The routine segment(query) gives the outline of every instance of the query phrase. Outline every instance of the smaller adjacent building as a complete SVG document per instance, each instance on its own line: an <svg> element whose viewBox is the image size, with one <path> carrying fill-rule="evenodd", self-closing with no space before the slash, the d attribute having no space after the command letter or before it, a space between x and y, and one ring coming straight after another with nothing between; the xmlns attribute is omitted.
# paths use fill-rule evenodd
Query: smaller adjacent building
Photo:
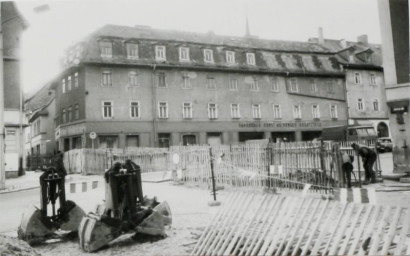
<svg viewBox="0 0 410 256"><path fill-rule="evenodd" d="M54 122L55 110L55 98L54 91L49 90L49 84L47 84L25 102L25 112L30 125L25 130L25 152L28 157L27 165L31 168L33 168L33 161L38 162L42 158L54 155L56 151L55 136L54 132L55 126Z"/></svg>
<svg viewBox="0 0 410 256"><path fill-rule="evenodd" d="M348 41L344 40L324 39L322 30L319 28L319 37L309 39L310 42L316 42L334 52L345 73L347 114L349 120L349 124L360 125L372 125L375 129L379 137L391 137L389 125L389 110L386 104L385 85L384 74L382 64L381 45L369 43L367 35L362 35L357 38L357 42Z"/></svg>

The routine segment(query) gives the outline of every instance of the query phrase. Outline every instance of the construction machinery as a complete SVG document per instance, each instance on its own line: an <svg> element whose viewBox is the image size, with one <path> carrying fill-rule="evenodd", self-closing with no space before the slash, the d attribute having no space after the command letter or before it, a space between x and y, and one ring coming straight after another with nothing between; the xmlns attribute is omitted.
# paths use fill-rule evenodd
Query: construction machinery
<svg viewBox="0 0 410 256"><path fill-rule="evenodd" d="M96 208L95 213L90 213L83 217L79 227L79 242L82 249L87 252L93 252L107 245L122 234L131 233L139 233L148 235L165 237L165 226L172 224L171 212L167 202L158 203L155 197L151 199L144 197L142 189L141 175L141 171L140 167L130 160L126 160L124 164L117 162L104 174L105 182L105 203L99 204Z"/></svg>
<svg viewBox="0 0 410 256"><path fill-rule="evenodd" d="M81 208L72 201L66 200L65 189L65 174L64 172L53 167L49 167L40 177L40 209L33 205L32 205L23 213L20 225L18 228L18 237L32 245L41 243L49 239L58 237L55 231L62 231L68 233L77 232L79 224L85 213ZM57 199L60 207L56 210ZM50 203L51 205L51 215L48 209Z"/></svg>

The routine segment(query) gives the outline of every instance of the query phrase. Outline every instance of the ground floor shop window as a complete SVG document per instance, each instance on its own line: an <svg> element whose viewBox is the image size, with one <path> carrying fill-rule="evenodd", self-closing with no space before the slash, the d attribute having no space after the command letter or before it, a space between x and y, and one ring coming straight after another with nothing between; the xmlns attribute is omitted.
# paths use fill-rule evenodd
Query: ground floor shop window
<svg viewBox="0 0 410 256"><path fill-rule="evenodd" d="M118 137L116 136L99 136L99 148L105 149L106 148L118 148Z"/></svg>
<svg viewBox="0 0 410 256"><path fill-rule="evenodd" d="M248 140L255 140L264 139L264 133L262 132L240 132L239 135L239 141L242 142L246 142Z"/></svg>
<svg viewBox="0 0 410 256"><path fill-rule="evenodd" d="M81 137L74 137L72 140L72 147L73 149L77 149L82 148L82 142Z"/></svg>
<svg viewBox="0 0 410 256"><path fill-rule="evenodd" d="M126 147L129 148L134 148L139 147L139 136L137 135L128 135L126 138Z"/></svg>
<svg viewBox="0 0 410 256"><path fill-rule="evenodd" d="M272 132L271 134L271 138L274 143L281 142L291 142L295 141L295 132Z"/></svg>
<svg viewBox="0 0 410 256"><path fill-rule="evenodd" d="M182 138L183 144L184 146L193 145L197 144L196 140L196 136L194 135L183 135Z"/></svg>
<svg viewBox="0 0 410 256"><path fill-rule="evenodd" d="M211 145L212 146L217 145L221 145L222 143L221 133L207 133L207 144Z"/></svg>
<svg viewBox="0 0 410 256"><path fill-rule="evenodd" d="M302 131L302 141L312 141L312 140L320 138L322 133L321 131Z"/></svg>
<svg viewBox="0 0 410 256"><path fill-rule="evenodd" d="M170 145L170 134L168 133L162 133L158 134L158 146L162 148L168 148Z"/></svg>

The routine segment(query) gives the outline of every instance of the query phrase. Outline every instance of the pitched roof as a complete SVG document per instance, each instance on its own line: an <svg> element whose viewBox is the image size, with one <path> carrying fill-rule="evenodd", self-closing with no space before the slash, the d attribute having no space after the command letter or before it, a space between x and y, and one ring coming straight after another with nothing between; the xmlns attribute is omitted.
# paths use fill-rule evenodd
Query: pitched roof
<svg viewBox="0 0 410 256"><path fill-rule="evenodd" d="M382 65L381 44L373 44L369 43L367 44L360 42L345 41L345 45L342 44L342 40L330 39L324 39L324 45L328 50L332 52L337 53L341 52L350 48L354 48L354 55L359 54L371 50L372 52L372 57L370 65L381 67ZM360 59L356 57L354 62L357 64L370 64L364 62ZM318 43L318 38L311 38L307 41L311 42ZM340 62L348 64L348 60L344 60L344 58L339 58Z"/></svg>
<svg viewBox="0 0 410 256"><path fill-rule="evenodd" d="M90 36L100 36L128 38L148 39L155 40L161 40L178 41L202 44L217 45L224 45L234 47L248 48L295 52L316 52L329 53L328 49L316 43L291 41L262 39L251 37L241 37L217 35L213 33L202 33L188 32L173 30L154 29L144 26L137 26L133 27L114 25L108 24L99 29Z"/></svg>
<svg viewBox="0 0 410 256"><path fill-rule="evenodd" d="M33 95L28 99L25 102L24 107L25 111L29 111L34 112L39 109L47 105L53 100L55 96L54 92L49 90L50 85L51 84L47 83L39 90Z"/></svg>

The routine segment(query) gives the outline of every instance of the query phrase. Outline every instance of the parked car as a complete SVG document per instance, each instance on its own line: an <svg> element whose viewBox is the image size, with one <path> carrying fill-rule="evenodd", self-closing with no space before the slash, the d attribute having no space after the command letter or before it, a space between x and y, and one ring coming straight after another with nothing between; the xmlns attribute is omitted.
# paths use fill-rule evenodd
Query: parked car
<svg viewBox="0 0 410 256"><path fill-rule="evenodd" d="M391 138L389 137L380 137L382 138L378 138L376 144L376 148L378 151L379 152L391 152L393 148L393 143Z"/></svg>

